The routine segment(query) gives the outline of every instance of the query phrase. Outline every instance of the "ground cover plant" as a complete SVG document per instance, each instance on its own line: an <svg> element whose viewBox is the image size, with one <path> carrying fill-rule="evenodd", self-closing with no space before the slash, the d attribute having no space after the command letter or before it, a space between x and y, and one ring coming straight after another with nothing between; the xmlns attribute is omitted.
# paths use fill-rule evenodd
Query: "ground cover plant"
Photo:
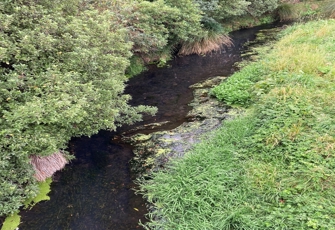
<svg viewBox="0 0 335 230"><path fill-rule="evenodd" d="M153 173L152 180L141 181L141 190L152 204L151 221L146 226L152 229L303 229L333 229L335 225L335 171L335 108L333 103L335 99L335 20L321 20L307 23L303 25L294 25L285 31L280 41L276 43L271 51L258 61L246 67L213 90L213 94L223 101L235 107L243 108L245 112L231 121L226 121L221 129L198 145L181 160L174 160L166 170ZM240 92L232 95L234 91Z"/></svg>

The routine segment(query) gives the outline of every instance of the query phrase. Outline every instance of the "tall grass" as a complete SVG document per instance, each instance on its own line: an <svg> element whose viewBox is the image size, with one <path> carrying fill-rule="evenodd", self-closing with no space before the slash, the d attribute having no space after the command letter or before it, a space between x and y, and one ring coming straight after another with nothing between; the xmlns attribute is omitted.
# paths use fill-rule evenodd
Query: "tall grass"
<svg viewBox="0 0 335 230"><path fill-rule="evenodd" d="M231 46L232 42L229 36L220 34L213 32L208 32L207 36L198 40L197 40L190 42L190 41L183 43L180 50L179 51L178 55L186 55L195 54L204 55L208 53L217 51L221 50L224 46Z"/></svg>
<svg viewBox="0 0 335 230"><path fill-rule="evenodd" d="M175 161L164 171L154 173L150 181L141 181L141 190L155 208L149 216L151 220L146 226L152 229L302 229L335 229L335 111L334 107L335 91L335 20L308 22L304 25L296 25L285 31L284 36L273 48L270 54L266 54L257 62L243 69L224 82L225 87L219 86L213 91L223 101L229 101L236 106L248 106L248 112L232 121L226 121L221 129L210 140L206 138L181 160ZM231 95L235 89L248 97L241 97L240 93Z"/></svg>
<svg viewBox="0 0 335 230"><path fill-rule="evenodd" d="M294 20L297 16L297 12L295 10L294 5L287 3L283 3L279 5L277 9L277 13L280 20L281 21L287 21Z"/></svg>
<svg viewBox="0 0 335 230"><path fill-rule="evenodd" d="M335 18L335 1L327 1L325 5L323 7L323 11L326 16L331 18Z"/></svg>

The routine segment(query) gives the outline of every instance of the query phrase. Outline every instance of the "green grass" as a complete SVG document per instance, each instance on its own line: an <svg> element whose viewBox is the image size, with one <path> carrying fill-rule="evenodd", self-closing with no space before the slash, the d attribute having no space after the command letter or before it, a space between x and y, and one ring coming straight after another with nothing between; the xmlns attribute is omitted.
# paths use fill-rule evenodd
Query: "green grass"
<svg viewBox="0 0 335 230"><path fill-rule="evenodd" d="M212 91L219 99L232 105L247 108L246 114L226 123L211 139L206 138L181 160L176 160L164 171L153 173L152 180L141 181L141 190L152 204L154 208L150 215L151 221L146 226L152 229L286 229L335 229L335 106L335 20L322 20L294 26L285 31L281 40L274 45L273 49L256 63L251 64L232 76L225 82Z"/></svg>
<svg viewBox="0 0 335 230"><path fill-rule="evenodd" d="M150 214L159 220L148 224L150 227L154 226L158 228L161 226L165 229L229 229L235 226L244 213L248 213L251 207L245 207L244 204L250 197L246 184L247 182L243 179L245 172L240 166L238 150L238 143L244 138L250 134L253 126L253 121L247 118L243 118L227 122L222 130L218 132L215 139L199 144L192 154L187 155L183 160L175 161L168 171L156 173L153 180L145 182L142 188L146 193L148 200L155 205L156 209ZM226 203L229 206L221 206Z"/></svg>

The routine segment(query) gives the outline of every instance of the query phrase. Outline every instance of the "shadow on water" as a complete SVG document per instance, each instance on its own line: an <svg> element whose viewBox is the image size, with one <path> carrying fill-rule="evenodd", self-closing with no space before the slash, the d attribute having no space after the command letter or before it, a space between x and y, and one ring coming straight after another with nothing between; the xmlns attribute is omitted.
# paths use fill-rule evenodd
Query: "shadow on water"
<svg viewBox="0 0 335 230"><path fill-rule="evenodd" d="M76 157L65 169L55 175L50 194L50 201L40 203L34 206L32 210L20 212L22 218L20 228L24 230L52 229L63 230L68 229L79 230L86 229L93 230L112 229L123 230L142 229L138 221L146 222L144 216L147 212L143 198L134 194L132 178L128 162L133 156L131 147L111 142L115 133L102 131L90 138L86 137L74 138L69 145L70 151L74 153ZM192 99L192 91L188 86L215 76L228 76L236 70L233 64L240 61L244 43L253 40L260 29L273 28L272 24L238 31L231 34L235 45L222 51L202 57L195 55L183 57L177 57L168 63L170 67L160 68L149 66L148 71L130 80L126 89L126 93L131 94L133 98L130 103L134 105L148 105L157 106L159 110L158 114L153 117L145 116L143 121L131 126L124 126L119 129L117 134L127 131L146 124L166 121L167 124L158 129L171 129L178 126L185 121L185 116L190 109L188 105ZM141 132L148 133L154 130L141 130Z"/></svg>

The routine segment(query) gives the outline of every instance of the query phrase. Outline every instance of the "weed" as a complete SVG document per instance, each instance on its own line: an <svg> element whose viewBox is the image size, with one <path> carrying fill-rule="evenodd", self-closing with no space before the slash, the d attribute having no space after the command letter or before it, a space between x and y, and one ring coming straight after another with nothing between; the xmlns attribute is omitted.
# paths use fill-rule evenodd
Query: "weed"
<svg viewBox="0 0 335 230"><path fill-rule="evenodd" d="M11 230L18 229L17 227L19 226L21 217L19 217L21 216L17 214L19 213L15 213L11 215L6 218L2 226L1 230Z"/></svg>

